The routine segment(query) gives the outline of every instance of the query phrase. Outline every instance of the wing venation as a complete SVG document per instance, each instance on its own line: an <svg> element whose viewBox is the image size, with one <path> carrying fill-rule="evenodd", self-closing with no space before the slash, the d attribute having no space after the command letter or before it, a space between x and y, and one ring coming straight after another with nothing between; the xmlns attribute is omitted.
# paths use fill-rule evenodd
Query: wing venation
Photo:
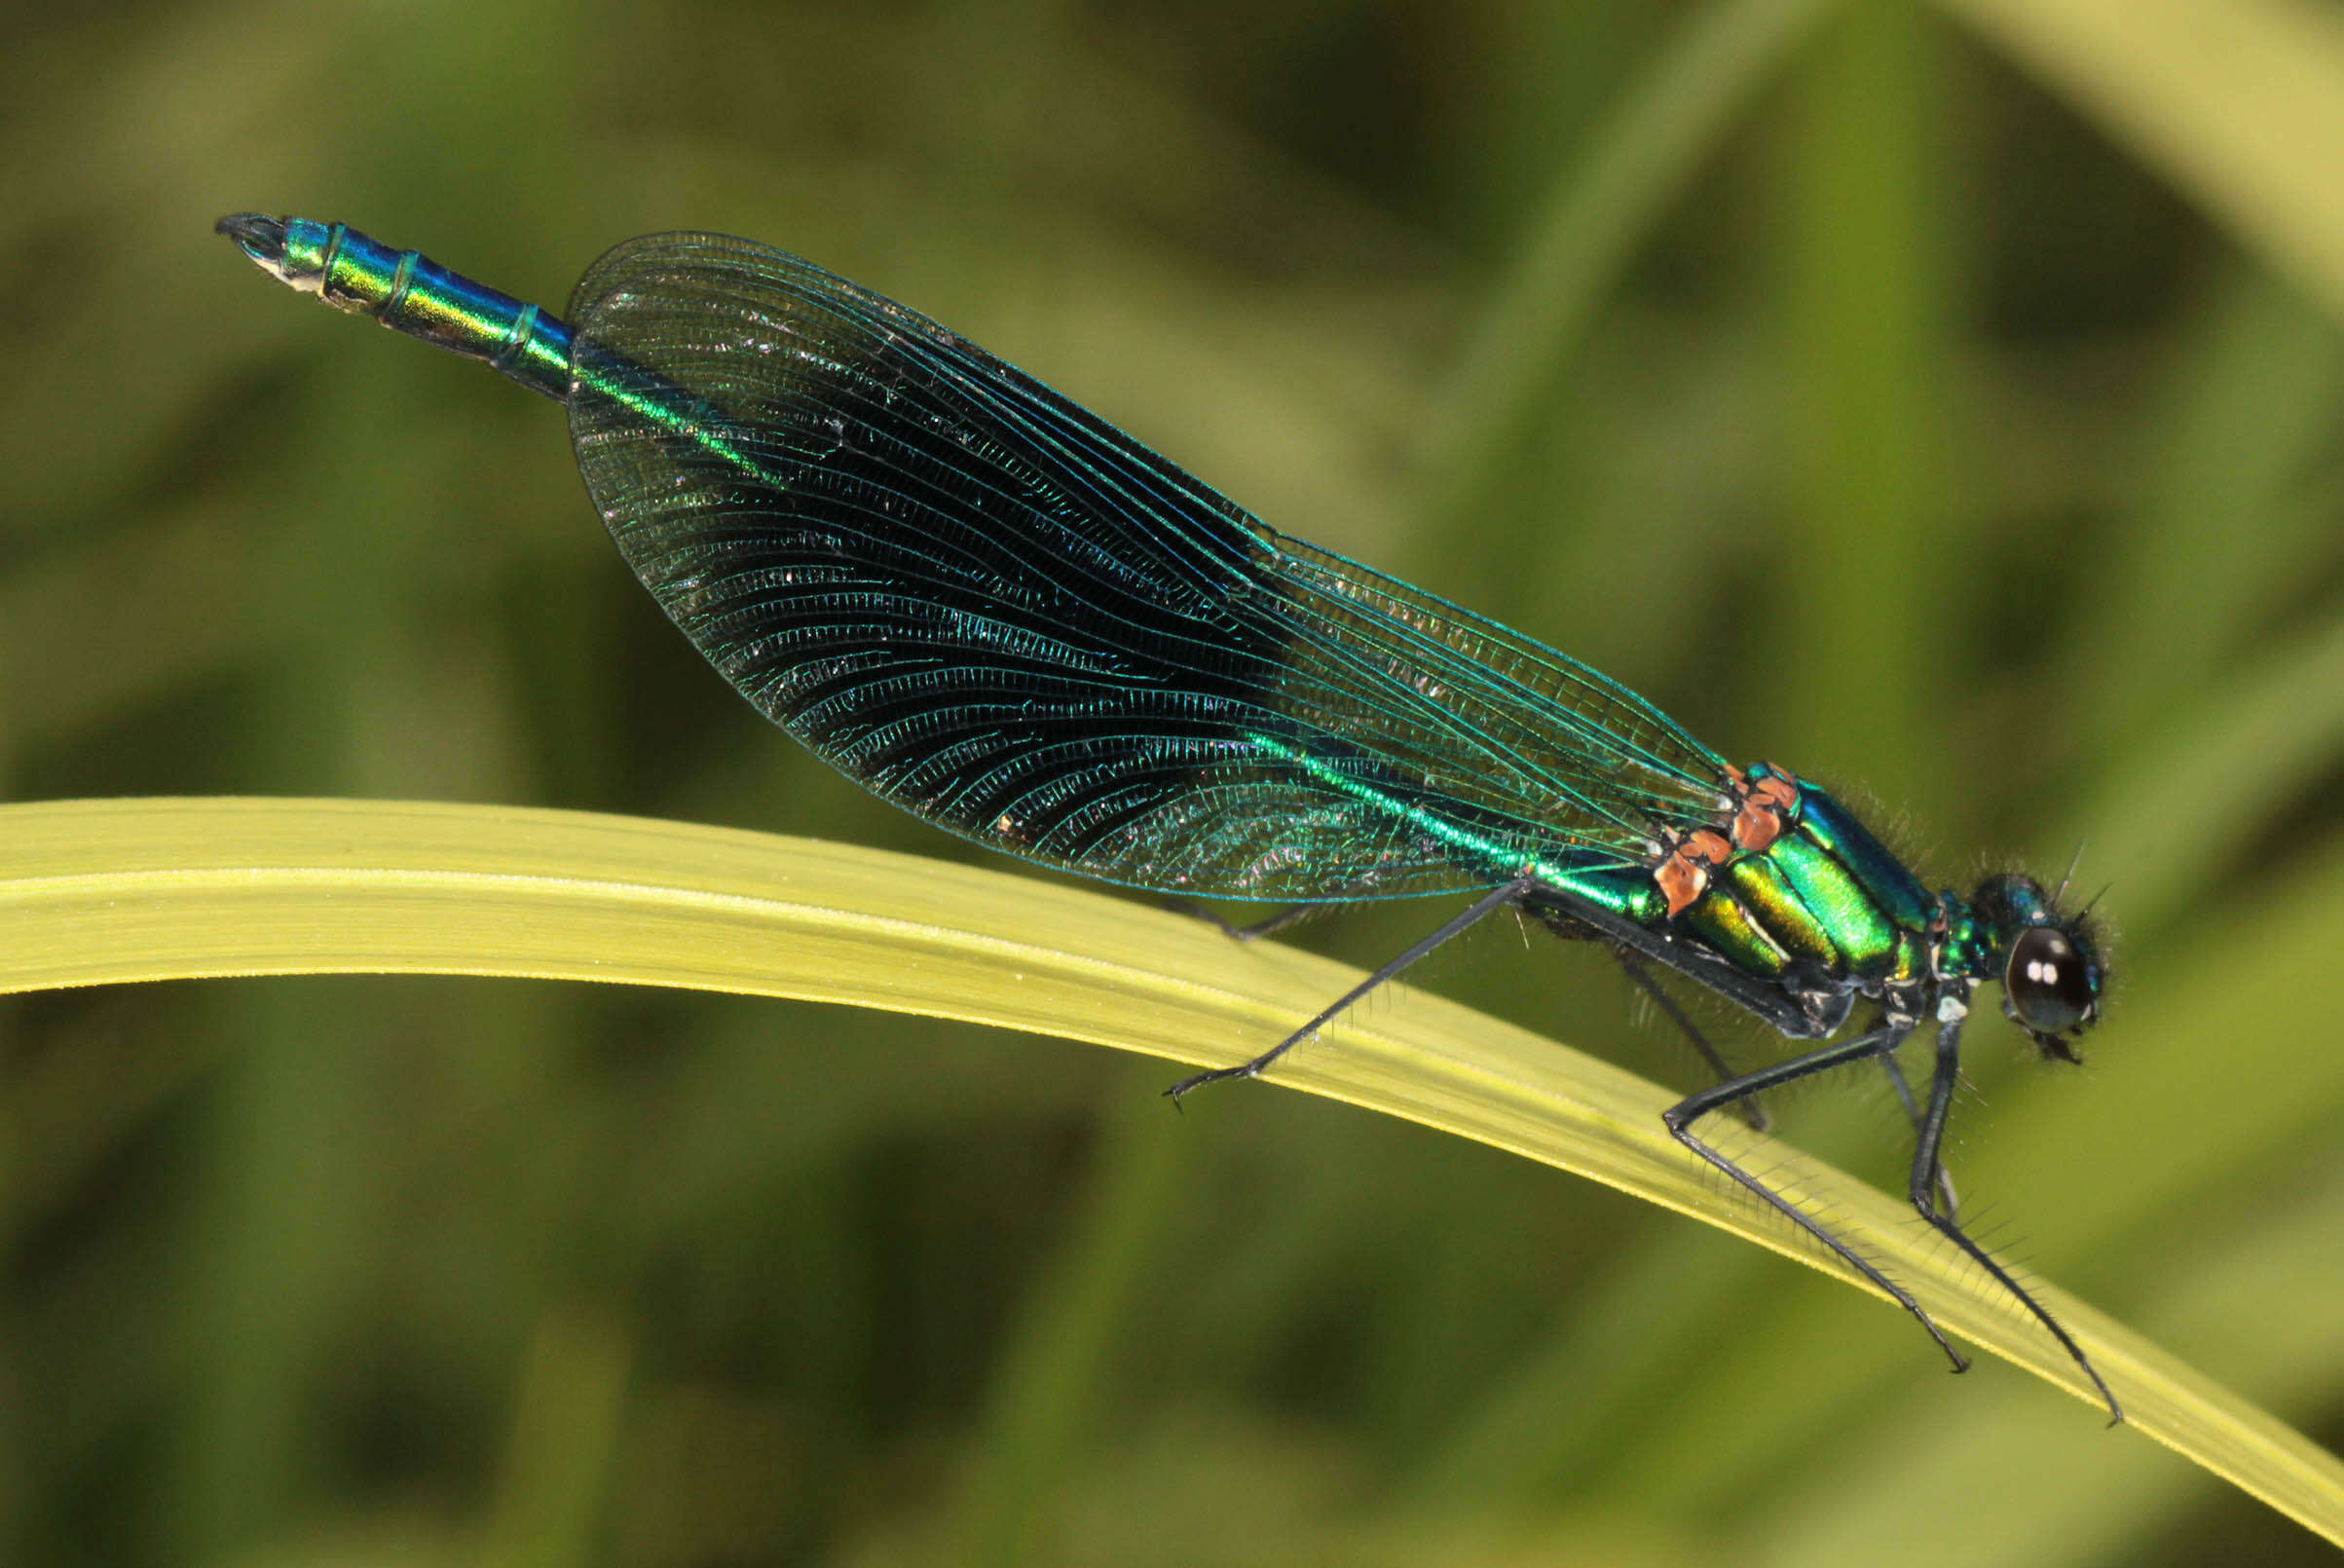
<svg viewBox="0 0 2344 1568"><path fill-rule="evenodd" d="M590 492L624 555L669 616L738 691L817 753L871 789L941 826L1026 858L1128 884L1194 895L1293 900L1401 896L1499 883L1535 859L1641 862L1654 831L1712 815L1723 764L1656 707L1566 655L1325 550L1284 537L1122 432L927 318L791 255L720 236L660 235L627 243L597 262L574 296L573 434Z"/></svg>

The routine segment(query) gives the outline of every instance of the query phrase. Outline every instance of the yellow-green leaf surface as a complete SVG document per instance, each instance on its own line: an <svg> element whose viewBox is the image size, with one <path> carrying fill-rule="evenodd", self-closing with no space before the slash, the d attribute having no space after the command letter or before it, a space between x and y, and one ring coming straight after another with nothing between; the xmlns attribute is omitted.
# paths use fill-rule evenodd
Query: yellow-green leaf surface
<svg viewBox="0 0 2344 1568"><path fill-rule="evenodd" d="M1205 925L1137 903L1007 874L815 841L644 820L507 807L334 801L226 799L43 803L0 808L0 989L11 991L167 978L367 971L572 978L814 999L983 1022L1200 1063L1229 1063L1257 1048L1358 978L1339 964L1266 944L1236 951ZM1279 1070L1279 1082L1449 1130L1595 1178L1814 1264L1818 1260L1665 1137L1658 1115L1673 1096L1624 1071L1457 1006L1418 995L1405 1008L1334 1026ZM2094 1357L2139 1428L2326 1536L2344 1542L2344 1464L2084 1305L2045 1288L2040 1293ZM1903 1205L1782 1148L1757 1154L1901 1279L1948 1328L2089 1400L2090 1388L2048 1337L1936 1246Z"/></svg>

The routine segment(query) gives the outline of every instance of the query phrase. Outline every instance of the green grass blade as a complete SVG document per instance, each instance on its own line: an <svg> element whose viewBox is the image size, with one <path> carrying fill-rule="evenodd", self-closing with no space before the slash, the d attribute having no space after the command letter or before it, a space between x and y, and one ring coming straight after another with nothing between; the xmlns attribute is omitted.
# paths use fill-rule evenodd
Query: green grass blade
<svg viewBox="0 0 2344 1568"><path fill-rule="evenodd" d="M228 799L37 803L0 808L0 991L188 977L365 971L520 976L659 985L813 999L982 1022L1208 1064L1230 1062L1344 989L1357 971L1268 944L1237 952L1200 921L1043 880L840 845L651 821L507 807L336 801ZM1438 1127L1589 1176L1819 1267L1770 1217L1719 1183L1663 1134L1658 1113L1673 1096L1625 1072L1455 1005L1417 995L1402 1009L1344 1022L1280 1070L1279 1082ZM2118 1325L2046 1287L2040 1294L2093 1355L2140 1430L2324 1535L2344 1543L2344 1464ZM1903 1205L1777 1145L1756 1153L1905 1284L1949 1329L2088 1400L2090 1392L2057 1347L1921 1231Z"/></svg>
<svg viewBox="0 0 2344 1568"><path fill-rule="evenodd" d="M2337 168L2344 168L2344 26L2329 9L2285 0L1940 0L1941 8L1974 26L2195 201L2234 239L2255 251L2340 318L2344 318L2344 206L2334 200Z"/></svg>
<svg viewBox="0 0 2344 1568"><path fill-rule="evenodd" d="M1443 516L1463 510L1548 393L1594 310L1695 171L1819 19L1835 9L1834 0L1718 0L1688 19L1547 195L1515 260L1471 329L1461 362L1428 430L1425 460L1432 478L1432 508Z"/></svg>

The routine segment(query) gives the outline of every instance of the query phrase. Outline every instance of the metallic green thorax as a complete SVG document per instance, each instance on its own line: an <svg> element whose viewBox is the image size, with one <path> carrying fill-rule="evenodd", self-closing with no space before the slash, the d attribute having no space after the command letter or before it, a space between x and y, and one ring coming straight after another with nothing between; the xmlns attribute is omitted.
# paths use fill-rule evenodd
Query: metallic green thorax
<svg viewBox="0 0 2344 1568"><path fill-rule="evenodd" d="M1927 946L1942 904L1832 796L1817 785L1797 780L1798 800L1780 837L1762 850L1738 853L1712 877L1701 895L1670 922L1660 891L1649 873L1604 870L1570 876L1562 885L1651 930L1674 929L1755 978L1848 982L1865 990L1918 982L1928 975ZM1760 764L1750 770L1753 777L1783 776Z"/></svg>

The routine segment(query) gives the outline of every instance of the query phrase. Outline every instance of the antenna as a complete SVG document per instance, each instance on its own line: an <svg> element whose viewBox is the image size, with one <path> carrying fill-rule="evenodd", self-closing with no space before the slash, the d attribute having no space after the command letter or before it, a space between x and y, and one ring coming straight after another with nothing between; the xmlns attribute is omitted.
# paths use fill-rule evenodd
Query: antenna
<svg viewBox="0 0 2344 1568"><path fill-rule="evenodd" d="M2078 847L2057 889L2052 895L2050 903L2055 908L2062 902L2079 865L2085 845L2080 841Z"/></svg>

